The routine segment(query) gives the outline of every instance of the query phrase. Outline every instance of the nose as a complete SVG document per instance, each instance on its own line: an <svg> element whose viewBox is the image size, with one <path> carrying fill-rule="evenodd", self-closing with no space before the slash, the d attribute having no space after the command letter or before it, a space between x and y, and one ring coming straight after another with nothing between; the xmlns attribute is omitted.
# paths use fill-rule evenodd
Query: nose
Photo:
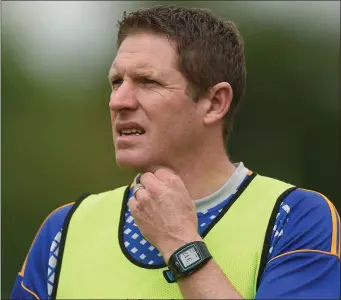
<svg viewBox="0 0 341 300"><path fill-rule="evenodd" d="M123 82L116 90L112 90L112 92L110 96L109 108L113 111L117 113L120 111L125 110L136 110L138 106L138 103L136 99L136 88L133 87L131 83Z"/></svg>

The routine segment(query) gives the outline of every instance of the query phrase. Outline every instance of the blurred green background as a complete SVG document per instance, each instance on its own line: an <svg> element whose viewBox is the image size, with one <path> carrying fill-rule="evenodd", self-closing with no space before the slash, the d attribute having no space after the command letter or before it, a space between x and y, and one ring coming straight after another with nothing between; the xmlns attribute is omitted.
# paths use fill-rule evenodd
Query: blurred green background
<svg viewBox="0 0 341 300"><path fill-rule="evenodd" d="M32 2L8 1L1 4L2 14L1 58L2 78L1 102L2 172L2 224L1 296L8 297L37 229L48 214L56 207L75 200L84 192L100 192L130 183L133 173L118 168L115 164L108 106L110 88L107 79L108 70L115 54L116 23L124 11L163 3L159 2ZM339 62L340 40L340 2L305 1L299 2L246 1L178 2L183 6L209 7L218 14L236 22L245 40L248 75L247 92L237 119L230 145L230 153L233 161L242 161L254 171L288 181L302 187L323 192L340 209L340 124L339 89L340 83Z"/></svg>

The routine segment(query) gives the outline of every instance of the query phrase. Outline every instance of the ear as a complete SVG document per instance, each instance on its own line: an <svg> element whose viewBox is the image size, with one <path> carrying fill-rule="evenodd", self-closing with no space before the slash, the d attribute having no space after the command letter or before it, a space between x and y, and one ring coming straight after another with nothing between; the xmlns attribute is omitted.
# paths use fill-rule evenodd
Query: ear
<svg viewBox="0 0 341 300"><path fill-rule="evenodd" d="M209 104L205 113L204 120L204 124L208 125L216 123L222 120L229 110L232 102L233 93L232 88L230 84L226 82L220 82L214 86L211 90L209 94Z"/></svg>

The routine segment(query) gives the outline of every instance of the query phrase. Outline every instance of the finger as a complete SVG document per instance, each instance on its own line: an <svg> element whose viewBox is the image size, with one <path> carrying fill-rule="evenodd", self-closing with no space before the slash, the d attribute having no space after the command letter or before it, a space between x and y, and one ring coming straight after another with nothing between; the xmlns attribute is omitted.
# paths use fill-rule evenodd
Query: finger
<svg viewBox="0 0 341 300"><path fill-rule="evenodd" d="M177 176L177 173L173 170L169 168L164 167L159 169L155 172L154 173L154 174L157 178L160 174L160 176L166 175L173 176Z"/></svg>
<svg viewBox="0 0 341 300"><path fill-rule="evenodd" d="M150 198L149 193L144 186L143 188L141 188L134 192L134 196L136 199L136 200L140 202L146 200ZM143 186L141 183L140 186Z"/></svg>
<svg viewBox="0 0 341 300"><path fill-rule="evenodd" d="M148 199L150 199L149 193L144 189L140 189L136 195L137 196L133 196L129 199L128 204L127 204L130 211L134 218L136 217L136 213L140 211L144 211L145 208L148 202Z"/></svg>
<svg viewBox="0 0 341 300"><path fill-rule="evenodd" d="M162 182L168 184L173 185L171 184L177 183L181 181L180 177L173 171L169 169L158 169L154 174L157 179Z"/></svg>
<svg viewBox="0 0 341 300"><path fill-rule="evenodd" d="M155 191L160 183L158 179L157 179L153 173L149 172L142 174L140 178L140 183L148 190L153 192L154 191Z"/></svg>
<svg viewBox="0 0 341 300"><path fill-rule="evenodd" d="M132 195L128 201L127 205L129 209L131 212L136 210L137 200L134 195L133 197Z"/></svg>
<svg viewBox="0 0 341 300"><path fill-rule="evenodd" d="M134 196L136 196L136 195L140 189L145 189L145 187L141 184L139 183L135 185L134 184L133 191Z"/></svg>

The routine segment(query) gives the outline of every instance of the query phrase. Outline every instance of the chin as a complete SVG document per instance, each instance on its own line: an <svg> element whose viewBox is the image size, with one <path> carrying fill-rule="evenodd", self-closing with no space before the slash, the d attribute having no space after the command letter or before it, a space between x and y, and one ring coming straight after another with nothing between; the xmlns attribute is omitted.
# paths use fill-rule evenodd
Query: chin
<svg viewBox="0 0 341 300"><path fill-rule="evenodd" d="M116 153L116 163L120 168L127 169L142 171L148 169L148 165L149 165L147 157L138 153L128 153L128 151L124 150L125 151L121 150Z"/></svg>

